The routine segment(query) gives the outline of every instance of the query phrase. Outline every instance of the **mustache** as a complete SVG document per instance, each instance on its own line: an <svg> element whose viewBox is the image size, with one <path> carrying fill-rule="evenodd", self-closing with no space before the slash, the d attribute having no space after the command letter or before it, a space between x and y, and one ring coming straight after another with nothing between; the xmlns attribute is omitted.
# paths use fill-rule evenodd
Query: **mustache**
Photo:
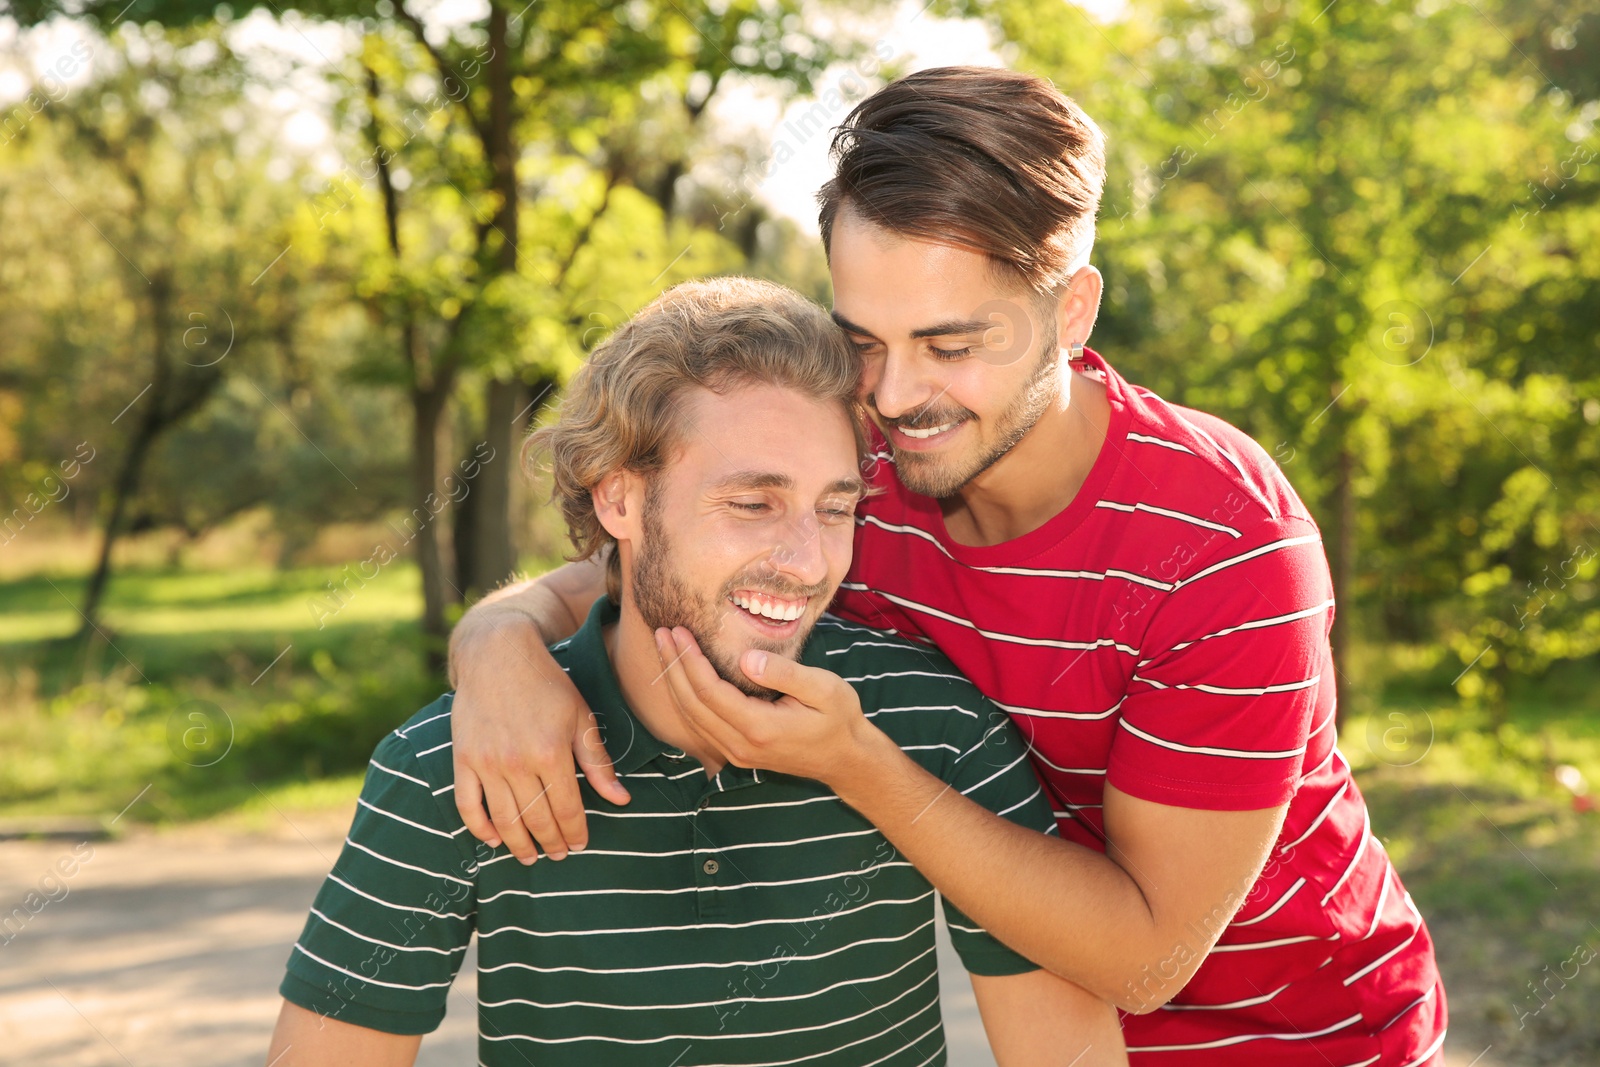
<svg viewBox="0 0 1600 1067"><path fill-rule="evenodd" d="M893 419L883 416L877 407L875 395L869 395L866 401L868 406L880 423L886 427L893 427L901 429L922 430L975 418L975 413L959 405L935 408L924 408Z"/></svg>
<svg viewBox="0 0 1600 1067"><path fill-rule="evenodd" d="M825 582L810 586L802 586L775 580L771 577L762 575L758 572L748 572L731 581L724 587L723 598L728 598L737 590L747 590L758 593L763 593L779 598L793 600L825 597L831 587Z"/></svg>

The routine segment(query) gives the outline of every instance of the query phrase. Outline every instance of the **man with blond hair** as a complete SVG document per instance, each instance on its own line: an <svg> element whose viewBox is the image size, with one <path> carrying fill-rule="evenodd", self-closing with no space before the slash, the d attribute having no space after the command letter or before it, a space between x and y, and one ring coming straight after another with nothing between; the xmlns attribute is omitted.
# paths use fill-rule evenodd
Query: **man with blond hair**
<svg viewBox="0 0 1600 1067"><path fill-rule="evenodd" d="M349 838L291 954L271 1053L273 1066L409 1065L444 1013L446 994L475 932L478 939L479 1062L485 1065L798 1064L915 1067L944 1063L931 885L869 822L818 781L729 765L688 727L661 675L656 636L668 629L694 637L710 671L762 702L779 695L746 679L736 664L752 653L828 667L850 681L867 716L947 788L1041 837L1055 828L1017 730L936 652L823 614L850 565L863 436L852 406L859 372L853 351L819 308L780 285L724 278L673 288L605 341L572 382L558 420L535 438L550 454L557 499L582 560L603 552L604 589L575 634L552 648L556 668L587 700L633 802L621 808L584 781L579 796L593 828L586 849L561 863L520 864L508 849L475 842L456 811L450 737L453 700L447 693L381 742L372 761ZM1114 1013L1076 987L1035 967L947 905L951 936L968 970L997 1059L1004 1066L1126 1064Z"/></svg>

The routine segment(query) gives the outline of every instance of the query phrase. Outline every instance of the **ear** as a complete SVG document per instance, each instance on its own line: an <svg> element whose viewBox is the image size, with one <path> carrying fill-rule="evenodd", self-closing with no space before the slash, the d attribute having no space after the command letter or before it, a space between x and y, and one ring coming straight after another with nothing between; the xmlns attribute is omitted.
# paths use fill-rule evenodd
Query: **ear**
<svg viewBox="0 0 1600 1067"><path fill-rule="evenodd" d="M607 475L591 489L591 497L596 514L603 528L619 542L636 541L641 534L644 487L643 479L631 471L619 470Z"/></svg>
<svg viewBox="0 0 1600 1067"><path fill-rule="evenodd" d="M1075 343L1086 344L1096 322L1103 288L1103 277L1094 266L1086 264L1073 274L1062 289L1057 306L1057 336L1063 348Z"/></svg>

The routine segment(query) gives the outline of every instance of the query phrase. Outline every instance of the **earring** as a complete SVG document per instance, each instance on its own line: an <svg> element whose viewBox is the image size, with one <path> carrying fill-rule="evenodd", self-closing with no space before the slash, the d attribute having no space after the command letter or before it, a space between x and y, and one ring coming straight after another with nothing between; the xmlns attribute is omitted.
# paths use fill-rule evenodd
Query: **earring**
<svg viewBox="0 0 1600 1067"><path fill-rule="evenodd" d="M1074 363L1083 361L1084 344L1080 342L1071 342L1068 347L1068 361Z"/></svg>

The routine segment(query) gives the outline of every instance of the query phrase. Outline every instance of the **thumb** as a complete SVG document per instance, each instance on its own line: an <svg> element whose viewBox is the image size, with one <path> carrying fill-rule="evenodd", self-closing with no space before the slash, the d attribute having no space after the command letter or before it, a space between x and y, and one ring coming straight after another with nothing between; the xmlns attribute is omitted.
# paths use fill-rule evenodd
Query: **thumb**
<svg viewBox="0 0 1600 1067"><path fill-rule="evenodd" d="M741 657L740 667L753 682L787 695L810 707L821 708L836 695L842 680L830 671L806 666L780 656L752 648Z"/></svg>
<svg viewBox="0 0 1600 1067"><path fill-rule="evenodd" d="M605 798L615 804L623 805L631 802L631 796L616 776L611 758L604 745L603 734L592 711L587 709L580 718L572 749L575 760L591 785Z"/></svg>

